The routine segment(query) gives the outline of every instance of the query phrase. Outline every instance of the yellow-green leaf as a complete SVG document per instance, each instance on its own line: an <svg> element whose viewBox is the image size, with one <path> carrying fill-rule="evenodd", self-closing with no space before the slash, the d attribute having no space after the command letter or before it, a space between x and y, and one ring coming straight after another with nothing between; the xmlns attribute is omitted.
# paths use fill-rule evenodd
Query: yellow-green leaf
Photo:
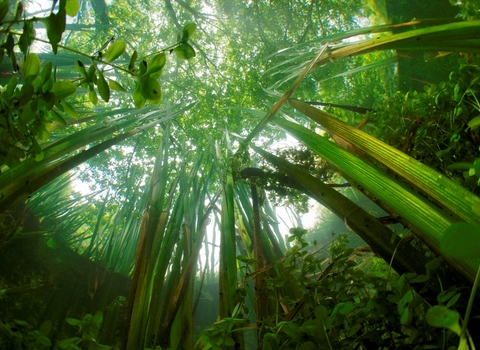
<svg viewBox="0 0 480 350"><path fill-rule="evenodd" d="M50 61L48 61L44 66L42 69L41 73L42 85L43 85L48 82L51 76L52 68L52 62Z"/></svg>
<svg viewBox="0 0 480 350"><path fill-rule="evenodd" d="M92 104L96 105L98 102L98 98L96 93L92 88L89 92L89 99Z"/></svg>
<svg viewBox="0 0 480 350"><path fill-rule="evenodd" d="M79 73L85 76L87 75L86 71L85 66L82 61L81 61L77 59L75 62L75 67L78 73Z"/></svg>
<svg viewBox="0 0 480 350"><path fill-rule="evenodd" d="M134 92L133 95L134 103L135 107L139 109L143 108L146 102L146 100L144 96L142 94L139 88L137 87Z"/></svg>
<svg viewBox="0 0 480 350"><path fill-rule="evenodd" d="M67 124L64 118L57 112L53 110L49 112L52 119L53 120L57 122L62 125L66 125Z"/></svg>
<svg viewBox="0 0 480 350"><path fill-rule="evenodd" d="M181 44L174 49L174 51L178 58L185 59L190 59L196 56L195 49L194 51L193 47L186 43L182 43L184 44Z"/></svg>
<svg viewBox="0 0 480 350"><path fill-rule="evenodd" d="M147 69L147 62L145 60L141 60L143 61L139 62L138 72L138 76L142 76L146 73Z"/></svg>
<svg viewBox="0 0 480 350"><path fill-rule="evenodd" d="M80 8L80 5L78 0L66 0L66 4L65 8L67 15L71 16L69 17L75 17L78 12Z"/></svg>
<svg viewBox="0 0 480 350"><path fill-rule="evenodd" d="M188 33L189 37L191 37L194 33L196 29L197 26L196 23L192 22L190 23L189 23L183 27L183 31Z"/></svg>
<svg viewBox="0 0 480 350"><path fill-rule="evenodd" d="M159 99L155 100L148 100L150 104L155 105L156 105L160 104L161 100L161 96Z"/></svg>
<svg viewBox="0 0 480 350"><path fill-rule="evenodd" d="M164 66L166 62L166 55L165 53L161 53L156 55L149 61L147 66L148 68L146 75L149 75L157 72L161 70Z"/></svg>
<svg viewBox="0 0 480 350"><path fill-rule="evenodd" d="M62 101L61 104L63 106L65 113L67 113L70 117L74 119L78 119L78 114L74 108L71 105L64 101Z"/></svg>
<svg viewBox="0 0 480 350"><path fill-rule="evenodd" d="M24 63L21 68L21 72L24 78L28 77L29 76L37 76L40 71L40 61L37 54L33 53L29 53Z"/></svg>
<svg viewBox="0 0 480 350"><path fill-rule="evenodd" d="M476 116L478 117L475 117L468 122L468 127L473 130L477 129L480 125L480 116Z"/></svg>
<svg viewBox="0 0 480 350"><path fill-rule="evenodd" d="M161 89L160 85L158 81L150 77L146 76L143 77L138 80L138 89L142 95L146 100L157 100L161 98Z"/></svg>
<svg viewBox="0 0 480 350"><path fill-rule="evenodd" d="M134 51L131 57L128 68L129 71L133 71L135 67L135 63L138 57L138 55L137 51Z"/></svg>
<svg viewBox="0 0 480 350"><path fill-rule="evenodd" d="M123 41L116 41L109 46L106 53L104 57L105 62L110 62L116 59L122 55L125 52L126 48L126 43Z"/></svg>
<svg viewBox="0 0 480 350"><path fill-rule="evenodd" d="M95 64L92 64L89 68L86 75L86 81L89 82L94 81L95 76L96 66Z"/></svg>
<svg viewBox="0 0 480 350"><path fill-rule="evenodd" d="M474 161L473 166L474 170L478 177L480 177L480 158L478 158Z"/></svg>
<svg viewBox="0 0 480 350"><path fill-rule="evenodd" d="M121 92L126 92L126 89L121 85L117 82L113 80L109 79L108 80L108 84L111 90Z"/></svg>
<svg viewBox="0 0 480 350"><path fill-rule="evenodd" d="M189 23L183 27L180 40L182 43L186 43L196 30L196 23L192 23L194 22L190 23Z"/></svg>
<svg viewBox="0 0 480 350"><path fill-rule="evenodd" d="M77 87L71 82L70 81L60 80L61 81L56 81L53 85L51 92L53 92L55 95L56 100L62 100L67 97L75 93Z"/></svg>
<svg viewBox="0 0 480 350"><path fill-rule="evenodd" d="M47 36L52 47L52 51L57 55L58 48L58 44L61 40L61 36L65 29L65 18L62 18L60 13L56 14L52 13L47 17L39 20L46 26Z"/></svg>
<svg viewBox="0 0 480 350"><path fill-rule="evenodd" d="M458 312L447 308L445 306L437 305L430 308L427 312L426 316L426 320L428 324L434 327L440 327L449 329L458 335L461 333L461 329L459 323L460 316Z"/></svg>
<svg viewBox="0 0 480 350"><path fill-rule="evenodd" d="M39 162L39 161L43 160L44 156L44 152L42 152L38 154L35 156L35 161Z"/></svg>
<svg viewBox="0 0 480 350"><path fill-rule="evenodd" d="M50 135L50 133L46 129L42 123L39 128L36 131L37 136L40 140L45 141L47 141Z"/></svg>

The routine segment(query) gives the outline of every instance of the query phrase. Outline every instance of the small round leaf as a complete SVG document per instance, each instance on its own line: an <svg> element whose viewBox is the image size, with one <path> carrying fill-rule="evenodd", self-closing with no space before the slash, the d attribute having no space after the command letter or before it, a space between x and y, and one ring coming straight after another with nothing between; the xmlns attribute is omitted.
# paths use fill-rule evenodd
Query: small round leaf
<svg viewBox="0 0 480 350"><path fill-rule="evenodd" d="M66 0L65 10L68 16L69 15L71 17L77 16L76 15L80 9L80 5L78 0Z"/></svg>
<svg viewBox="0 0 480 350"><path fill-rule="evenodd" d="M161 98L161 89L160 85L158 81L150 77L146 76L145 76L140 79L139 78L138 86L139 90L143 96L146 100L157 100Z"/></svg>
<svg viewBox="0 0 480 350"><path fill-rule="evenodd" d="M462 259L472 259L480 257L480 227L471 223L463 222L456 222L448 228L442 238L441 245L441 250L446 254L452 257Z"/></svg>
<svg viewBox="0 0 480 350"><path fill-rule="evenodd" d="M180 35L179 36L179 41L183 42L181 43L186 43L196 30L196 24L192 22L184 26Z"/></svg>
<svg viewBox="0 0 480 350"><path fill-rule="evenodd" d="M181 44L174 49L174 51L178 58L183 59L190 59L196 56L195 49L194 51L193 47L186 43L182 43L184 44Z"/></svg>
<svg viewBox="0 0 480 350"><path fill-rule="evenodd" d="M444 306L437 305L432 307L427 311L426 318L427 323L434 327L440 327L449 329L458 335L462 332L459 323L460 316L457 311L451 310Z"/></svg>
<svg viewBox="0 0 480 350"><path fill-rule="evenodd" d="M76 89L75 85L69 81L59 80L61 81L56 81L53 85L51 92L53 92L54 93L57 100L61 100L75 93Z"/></svg>
<svg viewBox="0 0 480 350"><path fill-rule="evenodd" d="M191 37L194 33L196 29L197 26L196 23L192 22L190 23L189 23L183 27L183 31L189 32L188 33L189 37Z"/></svg>

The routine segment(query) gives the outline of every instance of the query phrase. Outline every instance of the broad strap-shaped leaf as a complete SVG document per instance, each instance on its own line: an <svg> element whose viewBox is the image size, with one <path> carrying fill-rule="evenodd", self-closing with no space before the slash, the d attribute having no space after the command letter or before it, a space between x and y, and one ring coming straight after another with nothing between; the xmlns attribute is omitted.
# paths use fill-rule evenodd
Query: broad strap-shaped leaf
<svg viewBox="0 0 480 350"><path fill-rule="evenodd" d="M305 170L265 151L255 146L251 147L269 162L276 167L303 188L308 195L330 210L341 219L371 247L373 251L381 257L388 263L392 260L392 265L396 271L400 273L413 272L420 274L425 274L425 265L427 261L425 256L408 243L400 238L373 216L346 197L331 187L311 175Z"/></svg>
<svg viewBox="0 0 480 350"><path fill-rule="evenodd" d="M474 21L456 22L412 30L387 36L380 36L360 42L354 42L349 45L333 50L327 54L315 64L315 67L319 67L333 61L344 58L380 50L400 49L405 50L429 50L459 52L480 52L480 40L478 36L478 32L480 28L480 20ZM423 22L420 19L419 23Z"/></svg>
<svg viewBox="0 0 480 350"><path fill-rule="evenodd" d="M373 166L328 140L297 124L278 118L274 122L336 168L350 177L364 189L391 208L402 217L418 229L420 234L419 238L428 244L430 248L439 254L445 256L440 249L440 242L446 230L454 222L431 203L419 196L414 192ZM474 260L453 260L448 257L444 257L468 278L473 280L477 265Z"/></svg>
<svg viewBox="0 0 480 350"><path fill-rule="evenodd" d="M360 150L376 159L412 183L430 196L438 201L452 212L467 222L480 225L480 216L475 212L475 208L480 206L480 198L474 195L459 185L427 166L409 156L360 130L351 126L324 112L300 101L294 99L290 99L289 104L328 130L354 145Z"/></svg>

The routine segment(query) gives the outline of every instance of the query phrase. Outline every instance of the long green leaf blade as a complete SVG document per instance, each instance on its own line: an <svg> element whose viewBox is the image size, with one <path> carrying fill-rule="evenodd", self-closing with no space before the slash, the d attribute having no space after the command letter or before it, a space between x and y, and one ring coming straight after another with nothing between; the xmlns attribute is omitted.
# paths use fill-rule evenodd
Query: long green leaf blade
<svg viewBox="0 0 480 350"><path fill-rule="evenodd" d="M349 125L318 109L297 100L290 99L289 103L294 107L330 131L356 146L360 150L373 157L399 174L467 222L480 225L480 216L474 209L480 207L480 198L474 195L459 185L427 166L396 149L373 137L360 130Z"/></svg>
<svg viewBox="0 0 480 350"><path fill-rule="evenodd" d="M394 210L419 230L422 234L421 240L429 242L431 249L442 255L439 246L444 233L453 221L444 214L438 211L434 205L420 197L414 192L376 168L330 141L297 124L281 119L276 119L275 123L300 141L335 167L351 177L365 189ZM457 268L469 278L473 280L477 265L475 261L458 261Z"/></svg>

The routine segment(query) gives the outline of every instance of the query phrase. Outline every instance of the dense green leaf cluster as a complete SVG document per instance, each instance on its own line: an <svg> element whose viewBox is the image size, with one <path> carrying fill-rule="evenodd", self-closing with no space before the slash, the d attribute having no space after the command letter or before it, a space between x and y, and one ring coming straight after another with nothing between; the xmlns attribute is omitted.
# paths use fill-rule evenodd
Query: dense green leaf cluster
<svg viewBox="0 0 480 350"><path fill-rule="evenodd" d="M398 277L385 262L367 255L359 258L362 254L346 248L348 242L346 235L342 235L329 247L330 259L317 258L323 248L316 245L311 246L304 241L307 230L296 228L291 231L290 239L294 245L286 254L287 259L284 263L286 273L275 278L267 278L269 298L276 299L289 308L295 309L299 305L303 306L293 316L274 314L255 326L259 329L264 329L264 335L261 341L263 349L343 349L352 348L381 349L407 347L411 349L436 348L456 344L459 334L458 313L451 308L465 305L465 299L458 287L451 287L438 293L436 302L439 306L431 307L420 293L429 280L434 281L443 273L444 266L438 258L427 264L427 275L406 274ZM197 344L197 349L218 349L232 341L232 333L246 329L249 323L248 319L237 317L226 319L215 323L211 329L204 331ZM293 282L301 290L303 297L300 302L281 295L278 291L285 285L291 286ZM445 333L439 327L450 328L455 331ZM242 263L249 264L253 263L242 258ZM371 271L385 271L380 274ZM294 275L296 279L291 278L289 272ZM382 268L375 267L380 264ZM457 317L455 322L452 318Z"/></svg>
<svg viewBox="0 0 480 350"><path fill-rule="evenodd" d="M113 42L109 40L93 55L83 53L77 50L59 44L66 29L66 16L76 16L79 9L77 0L61 0L56 12L52 11L49 16L42 18L35 17L22 19L24 6L19 1L13 19L5 20L9 10L9 4L6 0L0 3L0 27L4 29L0 38L3 42L0 46L0 59L8 55L13 67L13 71L20 71L21 81L15 75L1 88L0 103L0 166L7 165L10 169L31 156L36 156L37 161L43 159L42 144L48 140L53 129L67 125L66 118L78 119L79 112L64 99L76 93L81 94L88 90L88 97L93 106L98 104L98 93L103 101L110 102L112 91L123 92L128 91L117 81L120 74L135 77L136 87L133 93L134 105L142 109L147 101L157 105L161 100L161 89L158 81L166 61L165 51L172 50L180 59L189 59L195 57L195 51L188 42L196 28L196 23L189 23L179 33L177 43L154 54L150 60L138 59L137 51L133 51L128 63L112 63L125 54L127 43L121 40ZM45 40L35 37L34 22L41 22L46 28L48 40L55 55L60 47L90 60L90 67L79 59L75 60L75 69L80 78L64 80L57 79L57 68L49 61L41 67L39 56L31 51L31 47L35 40L40 41ZM12 29L22 22L23 26L21 34ZM17 58L16 45L23 54L23 61ZM116 72L116 76L111 75L112 68Z"/></svg>
<svg viewBox="0 0 480 350"><path fill-rule="evenodd" d="M460 69L451 73L449 82L427 85L424 92L412 91L406 94L397 92L393 98L388 100L373 113L368 116L375 121L375 135L386 142L460 183L474 193L479 193L479 172L474 168L480 155L480 105L476 97L480 89L479 76L480 72L478 59L470 56L462 60Z"/></svg>
<svg viewBox="0 0 480 350"><path fill-rule="evenodd" d="M428 265L426 274L405 275L395 281L388 265L372 262L381 277L366 273L353 259L343 240L332 245L330 264L319 258L317 243L309 250L304 228L292 229L286 240L262 190L289 191L293 186L283 172L263 170L247 177L250 188L237 176L243 165L252 166L247 141L241 144L239 155L231 157L234 149L257 123L279 88L299 75L317 53L319 69L295 91L304 98L372 107L393 89L391 52L355 56L373 49L389 49L404 45L418 46L418 38L443 48L443 34L434 28L407 33L404 37L370 35L380 29L375 27L344 34L336 31L356 28L362 12L359 1L215 2L165 1L163 8L147 1L116 0L107 6L102 0L80 8L77 0L62 0L44 19L22 18L22 5L17 5L12 24L23 24L22 33L15 33L6 20L2 48L23 78L4 85L2 92L14 123L1 125L6 136L12 127L32 133L23 144L15 133L4 148L14 155L5 161L13 177L0 177L2 205L25 197L66 170L61 165L75 166L87 160L82 177L96 192L87 197L73 192L67 176L29 200L49 230L48 243L52 248L64 243L108 270L128 275L134 271L124 346L132 350L155 347L193 348L192 318L204 279L220 281L219 321L201 335L198 348L244 347L241 333L249 328L257 330L265 349L372 348L434 346L441 340L455 344L460 315L450 308L464 304L456 288L441 291L437 301L443 307L426 312L428 305L410 285L435 280L438 266ZM387 204L408 203L399 214L411 214L420 230L434 225L440 238L450 222L427 214L416 194L390 191L398 185L368 163L362 164L357 157L324 138L314 149L330 163L359 180L370 175L371 194ZM441 101L453 108L452 123L473 107L479 109L474 82L427 90L427 97L412 92L406 99L413 114ZM104 348L95 341L112 290L102 290L97 277L89 293L95 309L82 318L66 320L79 328L79 335L59 341L58 346ZM385 225L356 208L342 214L346 225L377 233L376 239L396 248L391 266L402 253L400 243L413 248L393 232L380 236L373 228ZM332 177L333 169L312 152L302 149L279 152L287 164L294 163L323 181ZM44 24L52 51L71 50L70 62L58 67L52 58L42 69L40 55L31 52L36 20ZM271 149L283 129L296 129L300 139L316 140L317 125L310 120L308 134L295 123L274 120L276 125L266 129L259 142ZM474 23L451 24L441 28L457 38L465 29L469 36L461 44L467 50L478 30ZM478 137L479 117L471 113L462 125L472 137ZM245 299L271 308L264 319L256 304L257 326L249 326L252 311ZM290 197L298 212L307 209L305 186ZM306 175L302 181L321 198L335 202L326 193L337 192L330 187L318 190ZM52 125L78 125L54 133L61 140L46 146ZM479 175L478 161L471 159L466 169L471 177ZM24 125L27 118L39 119L28 111L41 111L41 125ZM210 214L215 217L213 236L205 238ZM368 38L355 45L343 39L367 34ZM166 47L161 40L177 34L176 44ZM430 325L451 329L443 338ZM195 56L202 67L180 63ZM116 325L114 316L104 322L112 333ZM191 39L196 27L192 20L200 24L201 35ZM380 133L397 122L389 120L378 129ZM134 99L124 99L114 92L130 92ZM78 22L67 24L66 15L77 15ZM307 118L292 111L291 115L304 123ZM64 314L51 316L59 324L64 321ZM103 101L119 109L102 110ZM120 142L146 128L142 136ZM50 170L53 163L61 169L38 178ZM173 104L159 108L162 97ZM26 159L31 149L38 162ZM218 257L216 234L221 237ZM427 130L434 113L427 115ZM288 243L295 246L283 255ZM90 158L104 150L104 157ZM338 200L338 207L351 204ZM248 285L256 277L255 289ZM352 123L351 114L343 117ZM91 115L79 118L87 110Z"/></svg>

